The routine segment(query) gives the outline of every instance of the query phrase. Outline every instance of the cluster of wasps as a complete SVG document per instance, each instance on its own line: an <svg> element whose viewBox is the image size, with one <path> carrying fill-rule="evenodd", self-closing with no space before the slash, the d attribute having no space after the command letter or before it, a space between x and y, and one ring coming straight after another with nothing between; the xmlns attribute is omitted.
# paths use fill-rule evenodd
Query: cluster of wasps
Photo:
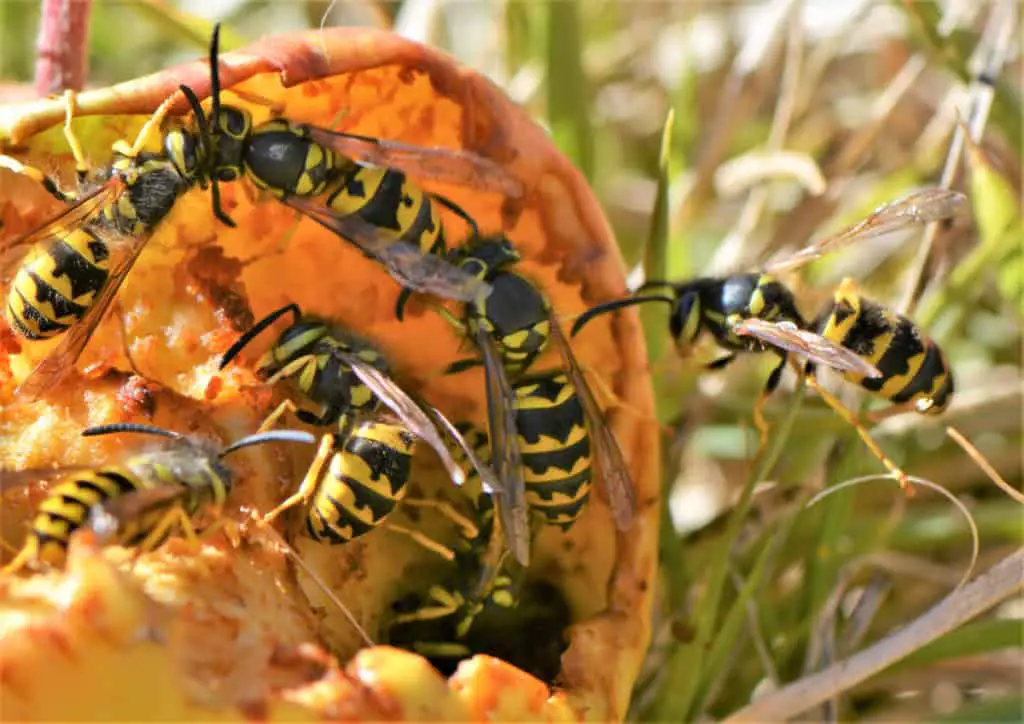
<svg viewBox="0 0 1024 724"><path fill-rule="evenodd" d="M221 204L219 184L245 182L314 221L380 264L402 288L395 314L401 320L410 293L422 293L444 300L434 307L477 350L473 358L453 362L448 373L483 366L487 404L487 430L452 423L442 411L408 393L394 380L385 353L347 329L288 304L259 320L222 356L221 369L232 363L262 333L283 319L288 324L256 363L255 372L268 385L282 385L292 394L267 417L257 432L221 449L169 430L128 423L89 428L83 435L141 434L166 440L162 447L98 469L70 473L41 503L24 545L6 570L60 564L74 532L92 527L114 543L151 549L176 531L194 538L193 521L201 510L221 507L231 491L232 471L223 460L236 450L270 442L316 445L317 438L306 431L272 429L285 414L323 432L311 466L292 495L263 517L267 523L296 505L304 505L307 536L328 544L344 544L382 527L407 535L453 562L449 578L401 602L393 621L394 639L431 656L465 656L477 618L520 606L522 572L529 564L532 533L539 524L569 530L585 510L595 476L601 480L617 529L629 530L637 509L627 465L548 299L538 286L516 270L521 257L508 237L481 234L472 218L452 201L419 188L410 177L515 195L519 183L490 161L467 152L417 147L274 118L257 126L246 110L223 102L219 79L218 29L210 45L210 105L207 111L189 86L179 87L191 110L188 121L167 118L176 96L163 103L133 142L115 143L113 161L101 170L89 169L67 123L67 137L78 167L79 189L68 193L44 173L3 156L0 164L34 178L68 208L49 224L0 248L4 280L10 279L5 312L12 331L26 339L62 338L22 383L17 394L31 399L43 396L70 372L150 238L186 191L208 188L215 217L226 226L235 224ZM670 332L682 352L707 331L728 353L710 365L721 369L742 352L773 352L781 358L764 392L775 390L789 355L839 370L845 377L897 403L912 403L920 412L938 412L948 404L954 385L942 352L911 322L843 285L828 310L811 322L798 312L793 294L771 273L801 264L840 243L954 215L963 201L955 192L930 190L888 205L855 227L811 247L775 270L674 283L649 282L632 296L594 307L576 321L574 335L592 318L630 305L657 301L671 304ZM406 495L418 443L432 447L467 503L462 507ZM398 506L430 506L456 523L460 542L448 547L389 519ZM443 208L466 221L469 237L449 250L440 213ZM549 345L560 353L560 368L539 373L533 364ZM160 132L162 151L144 151L151 135Z"/></svg>
<svg viewBox="0 0 1024 724"><path fill-rule="evenodd" d="M58 217L0 249L4 279L10 279L5 312L11 330L26 340L61 339L20 385L16 394L30 400L48 394L72 369L152 235L187 191L208 188L214 216L225 226L235 225L221 203L220 183L245 182L319 224L381 265L402 288L395 314L401 321L410 293L430 294L458 310L436 307L478 354L450 365L451 375L482 364L486 386L487 430L454 424L438 409L406 392L394 379L384 352L338 323L306 314L290 303L254 323L220 359L222 370L278 320L288 323L255 365L255 373L268 385L281 385L292 394L266 418L258 431L222 449L151 425L121 423L85 429L83 436L134 434L162 438L166 445L116 464L68 474L39 506L25 543L5 570L61 565L73 533L89 527L111 542L150 550L176 531L194 539L197 514L221 507L231 491L232 471L224 460L237 450L271 442L317 444L310 432L272 429L285 414L323 432L313 462L294 493L262 518L267 523L294 506L305 505L306 533L317 542L342 545L382 527L404 534L453 562L453 576L397 613L396 626L424 620L463 639L481 610L516 608L520 573L529 563L533 523L569 529L585 510L598 468L618 527L628 529L635 514L633 484L619 447L541 288L515 270L521 256L508 237L481 234L472 218L452 201L421 189L409 176L512 195L521 192L518 181L492 162L467 152L419 147L302 124L278 117L257 125L245 109L224 103L219 80L219 29L214 29L210 49L210 106L206 110L191 87L179 86L192 112L188 121L167 118L177 94L163 103L132 144L120 140L106 169L89 169L71 127L75 99L69 95L65 134L77 164L79 189L69 193L45 173L4 156L3 166L33 178L67 207ZM406 494L418 444L433 448L454 484L466 488L464 510L440 500L417 500ZM462 541L449 547L389 520L399 505L432 507L458 524ZM468 223L470 237L449 250L439 209L447 209ZM558 348L563 364L555 371L535 372L534 362L548 346ZM431 651L465 650L451 641L416 641L409 644ZM7 471L4 486L38 477L39 471ZM146 151L150 134L161 133L162 150Z"/></svg>

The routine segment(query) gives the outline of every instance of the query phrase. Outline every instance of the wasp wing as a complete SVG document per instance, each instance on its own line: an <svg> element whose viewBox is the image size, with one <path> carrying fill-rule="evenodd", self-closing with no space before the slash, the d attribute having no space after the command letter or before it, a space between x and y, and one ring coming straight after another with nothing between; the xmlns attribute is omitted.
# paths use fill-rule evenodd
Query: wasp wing
<svg viewBox="0 0 1024 724"><path fill-rule="evenodd" d="M168 510L172 505L180 503L188 493L186 486L169 484L137 489L94 505L90 509L88 516L83 527L95 532L100 543L105 544L113 542L129 523L148 517L159 511Z"/></svg>
<svg viewBox="0 0 1024 724"><path fill-rule="evenodd" d="M490 466L482 461L473 446L466 441L461 431L438 409L432 406L427 406L426 411L434 420L435 424L446 432L451 442L455 444L463 453L472 467L480 476L483 491L488 495L503 490L503 485Z"/></svg>
<svg viewBox="0 0 1024 724"><path fill-rule="evenodd" d="M411 432L428 444L437 454L455 485L462 485L465 480L465 473L454 459L428 413L396 383L383 373L357 356L341 349L336 348L332 351L386 406L392 410Z"/></svg>
<svg viewBox="0 0 1024 724"><path fill-rule="evenodd" d="M791 322L772 322L756 318L749 318L740 322L732 328L735 333L742 336L752 336L769 345L780 348L814 362L822 364L842 372L849 372L873 378L881 376L881 372L875 367L852 351L818 334L801 329Z"/></svg>
<svg viewBox="0 0 1024 724"><path fill-rule="evenodd" d="M102 206L113 202L123 190L123 184L114 179L96 189L49 220L39 227L25 234L0 242L0 279L7 280L21 261L24 255L12 253L18 250L27 250L39 243L47 243L60 238L70 231L80 226Z"/></svg>
<svg viewBox="0 0 1024 724"><path fill-rule="evenodd" d="M507 543L514 556L524 567L529 565L530 549L529 510L525 497L525 482L521 452L518 441L516 421L516 397L501 362L501 357L495 341L487 331L479 328L475 334L475 341L481 352L484 366L492 463L502 484L502 492L494 496Z"/></svg>
<svg viewBox="0 0 1024 724"><path fill-rule="evenodd" d="M595 458L601 471L602 480L617 528L624 531L630 528L635 517L636 505L633 482L619 445L609 427L578 362L554 315L550 313L552 341L559 350L566 365L566 371L581 403L589 426Z"/></svg>
<svg viewBox="0 0 1024 724"><path fill-rule="evenodd" d="M379 228L354 215L339 215L315 199L290 196L283 199L285 203L356 246L368 256L382 264L393 278L403 286L413 290L463 302L479 301L490 293L490 285L455 266L447 259L438 255L424 253L417 247L396 237L394 232Z"/></svg>
<svg viewBox="0 0 1024 724"><path fill-rule="evenodd" d="M82 319L65 333L58 344L33 370L18 388L16 394L34 401L57 384L73 369L78 358L115 298L120 287L153 234L147 233L129 238L129 247L113 269L103 287Z"/></svg>
<svg viewBox="0 0 1024 724"><path fill-rule="evenodd" d="M398 169L420 179L488 191L516 198L521 198L524 192L522 183L498 164L477 154L465 150L436 147L423 147L392 140L380 139L334 131L309 125L308 129L314 141L360 163Z"/></svg>
<svg viewBox="0 0 1024 724"><path fill-rule="evenodd" d="M792 270L822 256L826 252L856 241L861 241L880 236L914 225L921 225L953 218L967 209L967 197L960 192L939 188L933 188L915 192L878 207L872 214L838 233L816 242L785 259L768 265L767 272L774 274Z"/></svg>

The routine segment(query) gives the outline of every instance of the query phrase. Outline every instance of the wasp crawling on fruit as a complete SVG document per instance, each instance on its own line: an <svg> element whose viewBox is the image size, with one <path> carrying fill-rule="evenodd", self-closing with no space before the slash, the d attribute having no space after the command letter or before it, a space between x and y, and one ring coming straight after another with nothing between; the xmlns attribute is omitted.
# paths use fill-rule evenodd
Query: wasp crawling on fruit
<svg viewBox="0 0 1024 724"><path fill-rule="evenodd" d="M394 602L386 636L387 643L414 651L430 659L442 673L451 674L459 661L477 653L485 653L502 658L546 681L552 680L559 670L560 657L566 646L563 635L570 622L570 614L563 598L550 584L524 580L524 569L506 555L492 497L483 493L478 477L471 475L460 492L470 511L459 527L461 536L453 546L455 556L451 569L442 580L421 591L411 593ZM490 445L485 432L461 423L458 427L482 459L487 459Z"/></svg>
<svg viewBox="0 0 1024 724"><path fill-rule="evenodd" d="M806 359L808 373L820 364L836 370L847 379L894 402L916 401L919 411L944 409L952 392L952 376L939 349L908 319L860 296L849 280L843 282L830 309L810 322L797 309L794 294L775 277L783 272L793 270L842 245L886 234L908 226L948 220L961 212L966 200L961 192L934 188L916 192L879 207L868 217L838 233L818 241L782 261L771 264L766 271L704 278L676 283L650 281L641 286L636 295L595 306L578 318L571 333L575 336L593 317L632 305L654 302L670 304L669 330L681 355L685 357L704 332L709 333L727 353L706 366L718 370L733 362L740 352L772 352L780 357L755 408L755 421L765 443L767 428L761 410L766 399L778 385L789 353ZM875 455L903 482L907 478L880 451L853 414L819 386L811 374L808 378L828 402L856 427ZM669 287L672 292L659 294L648 291L660 287Z"/></svg>
<svg viewBox="0 0 1024 724"><path fill-rule="evenodd" d="M58 345L36 367L19 387L18 393L34 400L54 386L71 370L115 298L118 291L155 230L190 184L198 157L185 147L173 155L141 152L145 132L141 133L133 147L123 143L109 167L90 171L71 126L75 104L74 94L66 95L67 111L65 133L76 162L81 188L72 194L62 191L54 179L7 156L0 156L0 166L38 181L46 191L69 207L34 231L0 245L0 280L11 283L6 294L5 314L13 331L26 339L35 340L64 336Z"/></svg>
<svg viewBox="0 0 1024 724"><path fill-rule="evenodd" d="M235 225L220 203L219 184L243 179L345 239L369 257L381 263L405 289L467 302L487 293L487 285L453 267L445 258L445 237L439 206L459 216L475 234L476 226L470 216L448 198L425 191L408 177L409 173L427 180L472 187L513 196L521 194L520 184L494 162L461 150L417 147L399 142L340 132L278 118L256 124L248 110L222 103L219 73L219 26L215 26L210 47L210 112L205 112L192 88L180 86L194 114L191 123L168 129L166 147L184 149L198 156L190 181L211 187L213 212L225 225Z"/></svg>
<svg viewBox="0 0 1024 724"><path fill-rule="evenodd" d="M422 439L435 450L456 485L462 485L466 474L451 452L450 445L462 450L490 493L502 487L492 471L478 459L470 446L440 411L414 400L388 377L388 364L374 346L339 326L302 313L298 305L288 304L268 314L244 334L223 356L220 365L222 370L256 337L284 315L290 314L293 320L256 364L256 375L270 385L286 379L310 403L320 408L317 413L299 407L288 398L267 417L260 429L267 429L289 410L305 423L334 429L322 438L319 450L297 491L265 517L268 522L292 506L308 501L307 531L313 539L331 543L345 543L381 526L407 535L426 547L450 559L452 552L416 531L385 521L400 503L425 506L430 503L405 497L417 441ZM443 506L435 506L444 514L448 512Z"/></svg>
<svg viewBox="0 0 1024 724"><path fill-rule="evenodd" d="M596 460L617 528L629 529L636 509L631 478L618 445L543 292L532 281L511 269L520 259L519 253L505 236L472 239L449 254L456 266L491 284L492 292L487 298L465 304L462 320L442 309L442 314L460 333L472 341L481 355L480 359L458 361L448 368L453 373L481 363L484 367L488 405L488 426L495 470L505 489L499 496L502 523L516 559L526 566L529 559L529 510L532 505L549 521L567 528L575 521L590 486L590 455ZM558 351L564 365L561 376L538 379L526 375L550 342ZM580 417L586 421L582 431L573 424ZM524 450L529 457L530 474L524 465Z"/></svg>
<svg viewBox="0 0 1024 724"><path fill-rule="evenodd" d="M137 547L144 551L154 549L178 527L192 541L196 538L192 518L207 507L217 510L223 506L232 486L233 474L223 459L240 449L271 442L315 444L315 436L305 432L285 430L258 433L243 438L219 450L202 441L150 425L117 423L88 428L81 434L86 437L125 433L147 434L170 440L170 446L137 454L118 464L76 471L10 471L3 474L4 489L63 472L67 476L53 487L39 506L24 546L3 571L10 572L29 566L55 566L63 563L70 538L79 529L92 528L108 543Z"/></svg>

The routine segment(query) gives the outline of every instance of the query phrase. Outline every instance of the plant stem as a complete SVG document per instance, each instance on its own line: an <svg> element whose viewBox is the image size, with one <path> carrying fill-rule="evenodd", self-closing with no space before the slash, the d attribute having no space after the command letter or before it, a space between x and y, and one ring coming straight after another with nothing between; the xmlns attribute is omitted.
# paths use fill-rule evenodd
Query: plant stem
<svg viewBox="0 0 1024 724"><path fill-rule="evenodd" d="M61 93L66 90L78 91L84 87L88 69L88 36L91 0L41 0L41 19L37 47L37 55L34 84L37 95L43 97Z"/></svg>

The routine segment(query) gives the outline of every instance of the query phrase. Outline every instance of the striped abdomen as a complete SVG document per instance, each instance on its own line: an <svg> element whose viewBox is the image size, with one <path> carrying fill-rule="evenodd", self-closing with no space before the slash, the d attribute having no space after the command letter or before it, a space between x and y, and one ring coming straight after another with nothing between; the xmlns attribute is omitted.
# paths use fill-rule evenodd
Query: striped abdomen
<svg viewBox="0 0 1024 724"><path fill-rule="evenodd" d="M371 226L388 232L397 238L419 248L424 253L444 253L443 225L436 206L428 195L402 172L396 169L372 166L355 166L340 178L326 200L326 205L341 217L356 216Z"/></svg>
<svg viewBox="0 0 1024 724"><path fill-rule="evenodd" d="M80 473L59 483L39 505L25 544L27 559L55 566L63 563L71 535L85 525L92 507L140 489L144 484L126 468L110 467L94 471ZM145 536L146 529L141 525L132 525L119 536L118 543L129 545L140 542Z"/></svg>
<svg viewBox="0 0 1024 724"><path fill-rule="evenodd" d="M579 517L589 497L591 482L591 447L583 409L567 376L561 371L526 378L515 384L517 432L523 460L527 502L533 510L540 513L548 523L568 530Z"/></svg>
<svg viewBox="0 0 1024 724"><path fill-rule="evenodd" d="M370 531L390 514L404 496L406 483L409 479L416 442L416 437L401 425L369 420L359 425L334 455L314 497L307 518L307 531L314 539L331 543L345 543Z"/></svg>
<svg viewBox="0 0 1024 724"><path fill-rule="evenodd" d="M108 279L110 259L109 246L95 232L95 225L88 224L37 245L31 250L13 279L7 302L7 316L15 332L29 339L43 339L59 335L83 317Z"/></svg>
<svg viewBox="0 0 1024 724"><path fill-rule="evenodd" d="M945 409L951 401L954 388L952 373L940 348L910 319L860 295L849 280L844 280L835 294L832 306L818 324L818 333L852 351L873 365L883 374L872 379L848 371L843 377L896 404L913 403L920 405L921 412L938 413Z"/></svg>

